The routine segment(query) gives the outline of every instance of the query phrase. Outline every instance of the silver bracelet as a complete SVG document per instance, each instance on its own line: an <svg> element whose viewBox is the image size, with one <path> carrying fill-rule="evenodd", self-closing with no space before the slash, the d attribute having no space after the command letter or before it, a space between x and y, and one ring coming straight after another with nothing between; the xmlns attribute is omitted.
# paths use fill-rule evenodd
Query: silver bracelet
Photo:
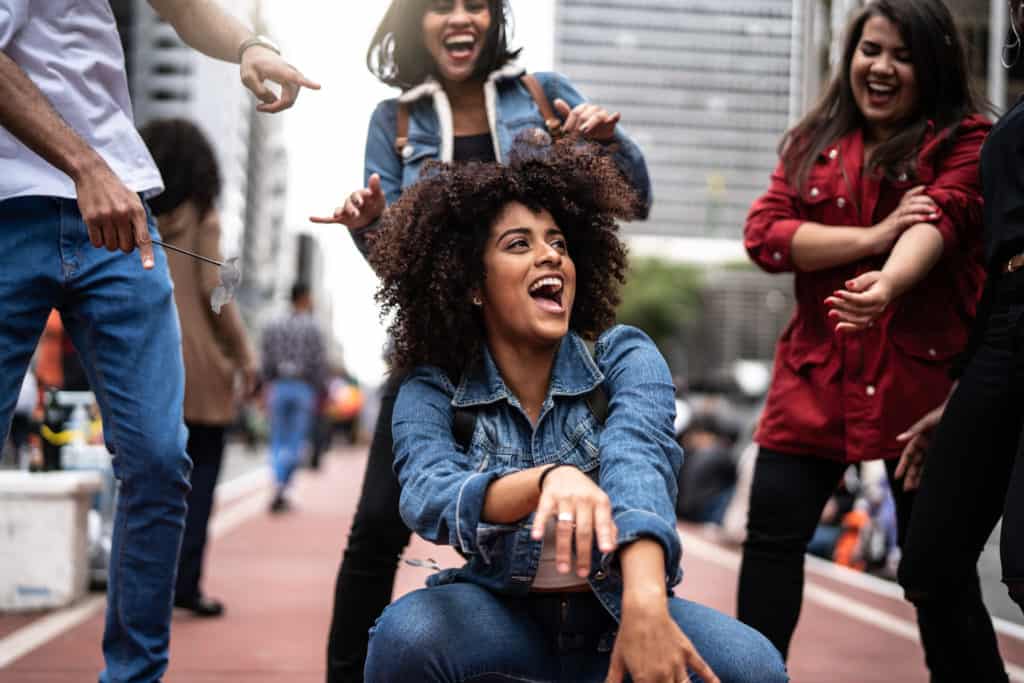
<svg viewBox="0 0 1024 683"><path fill-rule="evenodd" d="M251 47L256 46L260 46L270 50L280 56L282 51L275 43L265 36L257 34L250 37L245 40L239 45L238 52L238 62L241 63L244 52Z"/></svg>

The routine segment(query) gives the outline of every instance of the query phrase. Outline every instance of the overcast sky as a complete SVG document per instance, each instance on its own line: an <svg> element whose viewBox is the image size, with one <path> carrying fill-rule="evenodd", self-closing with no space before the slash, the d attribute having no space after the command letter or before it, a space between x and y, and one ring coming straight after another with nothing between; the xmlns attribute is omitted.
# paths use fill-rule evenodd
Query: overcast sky
<svg viewBox="0 0 1024 683"><path fill-rule="evenodd" d="M315 226L307 221L309 215L329 212L362 183L364 146L369 118L378 100L398 94L375 80L365 68L365 50L388 3L381 0L359 2L263 0L271 35L280 42L288 60L324 86L320 92L304 92L295 107L286 113L285 128L289 158L288 223L292 231L310 231L320 236L327 262L328 287L334 298L335 334L343 346L348 369L363 382L377 383L385 369L380 357L385 334L372 298L377 281L352 243L344 226ZM553 59L554 0L511 0L516 22L514 45L525 47L520 61L532 71L550 70Z"/></svg>

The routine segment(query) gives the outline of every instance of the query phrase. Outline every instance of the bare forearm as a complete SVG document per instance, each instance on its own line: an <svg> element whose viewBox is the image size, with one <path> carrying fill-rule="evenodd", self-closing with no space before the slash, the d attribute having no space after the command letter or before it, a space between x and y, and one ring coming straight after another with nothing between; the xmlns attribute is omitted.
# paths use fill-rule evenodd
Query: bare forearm
<svg viewBox="0 0 1024 683"><path fill-rule="evenodd" d="M943 240L938 230L930 224L921 223L911 227L899 237L882 270L888 277L893 290L892 295L894 299L912 288L925 277L942 255L943 249Z"/></svg>
<svg viewBox="0 0 1024 683"><path fill-rule="evenodd" d="M854 262L877 253L876 248L868 229L861 227L828 226L816 223L808 222L799 227L793 237L792 248L792 260L799 270L809 272L821 270Z"/></svg>
<svg viewBox="0 0 1024 683"><path fill-rule="evenodd" d="M102 158L66 123L54 109L49 101L25 73L9 56L0 51L0 124L29 148L75 180L91 168L106 165Z"/></svg>
<svg viewBox="0 0 1024 683"><path fill-rule="evenodd" d="M188 45L209 57L234 63L238 63L238 49L242 42L252 35L252 31L235 17L224 10L212 0L149 0L150 4L161 17L173 26L181 39Z"/></svg>
<svg viewBox="0 0 1024 683"><path fill-rule="evenodd" d="M631 606L646 606L653 602L663 602L667 597L664 550L658 542L647 538L641 538L624 547L620 553L620 561L623 578L623 606L625 610Z"/></svg>
<svg viewBox="0 0 1024 683"><path fill-rule="evenodd" d="M539 479L547 466L540 466L502 477L496 480L488 487L481 517L486 522L496 524L509 524L517 522L531 514L537 509L540 500Z"/></svg>

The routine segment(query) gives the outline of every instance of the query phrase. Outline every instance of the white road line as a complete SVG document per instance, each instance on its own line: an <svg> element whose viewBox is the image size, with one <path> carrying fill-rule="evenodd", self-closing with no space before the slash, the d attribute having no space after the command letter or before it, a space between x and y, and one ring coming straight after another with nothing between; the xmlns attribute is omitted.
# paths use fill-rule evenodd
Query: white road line
<svg viewBox="0 0 1024 683"><path fill-rule="evenodd" d="M65 632L70 630L104 610L106 606L106 595L90 595L77 604L48 614L17 630L0 640L0 669L7 667L13 662ZM252 495L262 490L270 480L269 468L262 467L216 486L215 496L218 503L223 504L248 496L248 499L234 505L223 512L217 512L211 520L209 533L214 538L227 534L244 522L265 510L266 503L265 496Z"/></svg>
<svg viewBox="0 0 1024 683"><path fill-rule="evenodd" d="M919 636L916 624L872 607L854 602L850 598L811 582L805 582L804 596L810 601L919 644ZM729 570L738 571L740 562L739 553L724 548L688 533L682 540L686 551ZM860 587L886 597L894 597L902 602L902 594L897 585L897 591L894 595L890 588L868 587L867 583L851 579L842 572L826 571L816 563L812 562L807 565L811 572L826 575L835 580ZM1016 683L1024 683L1024 667L1005 663L1010 680ZM1009 637L1017 637L1013 634L1003 633ZM847 570L851 575L858 573ZM877 582L882 580L873 577Z"/></svg>

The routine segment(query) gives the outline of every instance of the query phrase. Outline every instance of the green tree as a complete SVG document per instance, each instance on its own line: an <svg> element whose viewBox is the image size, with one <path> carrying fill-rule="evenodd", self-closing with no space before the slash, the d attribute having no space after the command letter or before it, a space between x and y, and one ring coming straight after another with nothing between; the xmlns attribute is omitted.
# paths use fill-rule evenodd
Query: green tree
<svg viewBox="0 0 1024 683"><path fill-rule="evenodd" d="M618 321L644 330L654 341L670 362L680 356L684 329L694 322L699 313L699 297L702 278L702 269L696 266L671 262L655 258L636 258L631 260L629 276L622 293L622 302L618 310Z"/></svg>

